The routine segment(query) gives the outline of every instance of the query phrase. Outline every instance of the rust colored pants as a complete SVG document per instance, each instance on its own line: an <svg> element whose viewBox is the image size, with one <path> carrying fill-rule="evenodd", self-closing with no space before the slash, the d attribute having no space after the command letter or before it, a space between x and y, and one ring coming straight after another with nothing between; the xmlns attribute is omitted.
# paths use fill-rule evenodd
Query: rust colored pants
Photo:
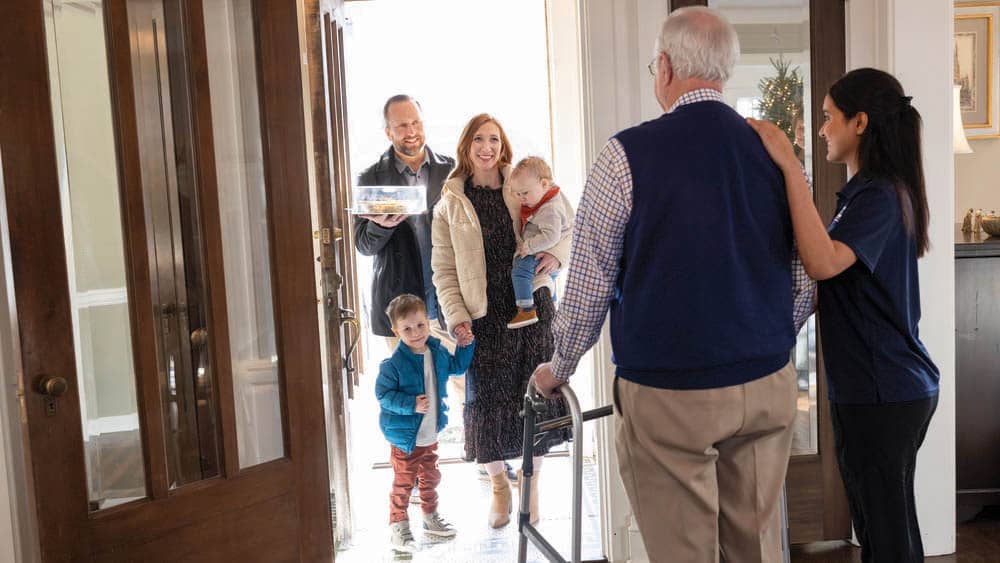
<svg viewBox="0 0 1000 563"><path fill-rule="evenodd" d="M390 524L408 519L409 498L415 481L419 477L419 491L423 513L430 514L437 511L438 497L436 489L442 477L438 466L437 443L428 446L415 448L409 455L394 446L391 447L391 462L394 472L393 486L390 495Z"/></svg>

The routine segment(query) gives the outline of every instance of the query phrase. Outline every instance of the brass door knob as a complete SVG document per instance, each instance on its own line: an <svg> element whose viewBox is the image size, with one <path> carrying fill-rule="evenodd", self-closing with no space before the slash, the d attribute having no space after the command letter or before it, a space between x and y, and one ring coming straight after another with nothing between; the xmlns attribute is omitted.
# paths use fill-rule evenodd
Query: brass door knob
<svg viewBox="0 0 1000 563"><path fill-rule="evenodd" d="M204 328L198 328L192 332L190 337L192 346L196 349L200 349L204 347L208 340L208 331Z"/></svg>
<svg viewBox="0 0 1000 563"><path fill-rule="evenodd" d="M65 378L57 376L51 376L45 375L38 381L37 388L38 392L42 394L54 397L58 397L64 394L68 388L68 384Z"/></svg>

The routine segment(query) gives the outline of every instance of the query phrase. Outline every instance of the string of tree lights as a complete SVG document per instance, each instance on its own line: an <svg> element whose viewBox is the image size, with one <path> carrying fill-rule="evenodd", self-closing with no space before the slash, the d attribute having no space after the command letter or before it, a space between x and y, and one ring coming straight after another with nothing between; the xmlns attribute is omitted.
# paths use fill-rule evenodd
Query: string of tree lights
<svg viewBox="0 0 1000 563"><path fill-rule="evenodd" d="M798 67L791 69L791 62L779 55L777 59L771 58L770 61L776 72L776 76L761 79L758 86L762 96L757 108L760 113L761 119L773 122L786 133L790 140L794 141L794 118L802 111L803 89L803 80Z"/></svg>

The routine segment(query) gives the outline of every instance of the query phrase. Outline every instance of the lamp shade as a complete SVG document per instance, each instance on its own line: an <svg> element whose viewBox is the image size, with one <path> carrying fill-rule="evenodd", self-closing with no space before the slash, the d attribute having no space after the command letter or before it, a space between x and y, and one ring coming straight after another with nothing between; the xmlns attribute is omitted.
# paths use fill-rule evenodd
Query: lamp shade
<svg viewBox="0 0 1000 563"><path fill-rule="evenodd" d="M960 86L956 84L953 88L953 150L955 154L967 154L973 152L967 140L965 133L961 116L960 103Z"/></svg>

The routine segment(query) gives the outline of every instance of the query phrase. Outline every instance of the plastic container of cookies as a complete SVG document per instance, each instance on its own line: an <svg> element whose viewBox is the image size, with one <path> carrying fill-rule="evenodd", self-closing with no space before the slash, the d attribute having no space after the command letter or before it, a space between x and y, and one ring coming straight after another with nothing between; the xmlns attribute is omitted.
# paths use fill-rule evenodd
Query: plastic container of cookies
<svg viewBox="0 0 1000 563"><path fill-rule="evenodd" d="M414 186L353 186L353 197L352 206L349 211L354 214L368 214L372 215L393 214L404 214L411 215L424 213L427 211L426 186L422 185Z"/></svg>

